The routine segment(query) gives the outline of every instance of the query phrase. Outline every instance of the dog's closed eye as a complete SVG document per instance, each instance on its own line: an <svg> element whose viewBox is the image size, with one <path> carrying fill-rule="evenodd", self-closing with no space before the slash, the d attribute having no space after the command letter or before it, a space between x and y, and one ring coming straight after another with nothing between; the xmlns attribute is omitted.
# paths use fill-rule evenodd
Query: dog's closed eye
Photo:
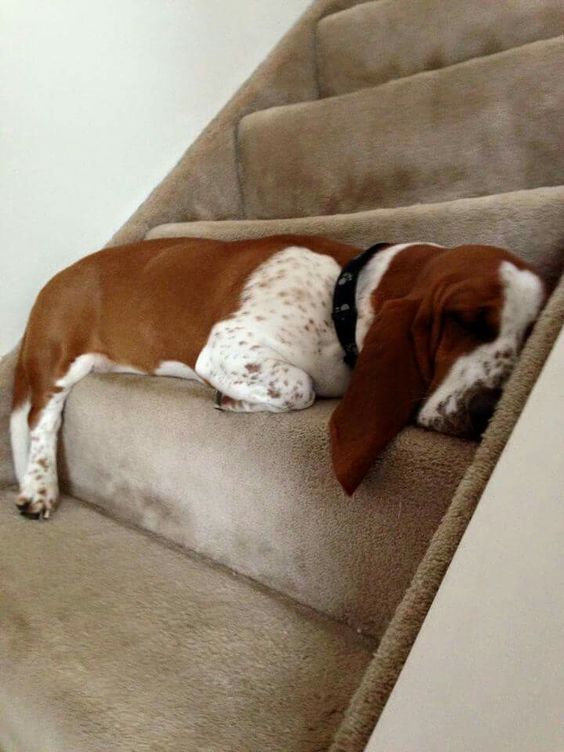
<svg viewBox="0 0 564 752"><path fill-rule="evenodd" d="M465 309L449 311L447 315L451 323L458 327L477 341L485 343L493 341L498 336L498 327L491 317L491 310L487 307L473 309Z"/></svg>

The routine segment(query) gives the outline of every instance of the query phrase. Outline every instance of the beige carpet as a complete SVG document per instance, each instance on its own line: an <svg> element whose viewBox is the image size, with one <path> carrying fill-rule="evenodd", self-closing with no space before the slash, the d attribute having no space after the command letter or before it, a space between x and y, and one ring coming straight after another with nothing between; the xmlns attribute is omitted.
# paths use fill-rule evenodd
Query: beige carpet
<svg viewBox="0 0 564 752"><path fill-rule="evenodd" d="M66 406L61 445L66 489L75 496L98 505L113 515L143 527L186 547L377 638L383 634L475 450L475 443L411 427L400 434L378 461L354 499L345 495L330 470L327 423L336 401L323 399L307 410L283 414L262 413L246 414L226 413L214 409L212 389L180 379L95 374L75 387ZM65 504L57 514L65 514Z"/></svg>
<svg viewBox="0 0 564 752"><path fill-rule="evenodd" d="M152 432L128 433L128 415L112 413L121 431L107 445L92 396L103 401L122 392L91 380L70 401L66 453L70 480L94 496L96 473L104 474L106 509L215 555L236 554L254 577L277 575L269 581L278 588L288 570L289 592L344 619L353 614L379 636L392 618L367 672L371 645L346 628L214 566L192 557L70 500L47 527L21 520L6 493L0 511L0 742L7 752L52 752L112 750L316 752L327 749L336 730L333 752L361 752L385 703L467 523L564 319L564 287L551 297L473 462L464 441L450 448L430 473L428 462L417 469L416 459L433 455L432 438L420 452L412 430L399 437L371 478L373 494L362 501L369 513L371 497L384 524L337 528L347 513L331 490L323 409L308 415L294 438L289 428L281 441L299 469L289 485L278 476L278 504L268 495L269 549L261 548L261 518L253 517L254 538L249 538L245 511L224 503L222 524L207 525L218 507L205 508L205 492L186 519L192 481L203 487L202 472L183 477L183 493L164 497L152 474ZM379 241L493 242L506 245L535 262L553 285L561 273L564 245L561 66L564 40L564 6L559 0L491 4L491 0L317 0L112 240L130 242L152 233L247 237L283 231L316 232L366 245ZM394 543L394 515L407 493L401 467L410 455L410 517L414 532L428 514L429 486L442 495L431 526L395 554L401 576L393 586L394 598L385 598L388 567L369 546ZM13 480L7 436L13 357L0 362L0 487ZM120 474L110 462L89 462L109 450L127 466L129 486L121 496ZM309 521L297 491L300 466L318 480L308 489ZM169 397L156 385L144 388L155 419ZM315 551L303 550L315 524L315 510L324 510ZM218 474L211 499L231 500L225 474ZM364 614L361 602L372 572L378 585ZM176 465L181 462L185 426L177 421ZM218 417L210 417L208 456L213 456ZM253 475L253 451L237 470L237 477ZM135 466L146 475L143 495L134 493ZM424 557L394 616L392 612L420 558ZM356 686L357 690L341 727L341 714ZM302 454L309 435L315 438L306 461ZM265 428L258 416L247 416L260 433ZM342 577L333 574L339 562L348 562ZM357 592L353 587L358 572L365 572ZM175 441L161 428L159 442ZM324 543L338 547L335 562ZM98 446L87 443L88 433L98 437ZM471 465L455 490L466 463ZM425 554L435 523L439 526ZM203 411L200 436L206 435Z"/></svg>
<svg viewBox="0 0 564 752"><path fill-rule="evenodd" d="M0 742L7 752L132 752L178 750L198 752L313 752L327 747L351 694L371 656L372 642L356 633L224 569L182 553L161 540L120 525L74 499L66 498L64 512L44 524L22 518L14 508L14 495L5 491L0 498Z"/></svg>

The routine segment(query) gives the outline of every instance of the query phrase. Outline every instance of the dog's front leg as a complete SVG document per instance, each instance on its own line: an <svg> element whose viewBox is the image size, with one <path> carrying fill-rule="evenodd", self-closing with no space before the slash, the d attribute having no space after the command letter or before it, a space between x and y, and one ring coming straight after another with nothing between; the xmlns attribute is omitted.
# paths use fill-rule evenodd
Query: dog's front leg
<svg viewBox="0 0 564 752"><path fill-rule="evenodd" d="M229 352L219 358L209 357L206 352L198 361L197 370L220 393L215 404L220 410L241 412L254 412L261 411L280 412L305 409L315 402L315 394L311 377L304 371L281 359L273 356L268 348L255 347L245 351L238 351L235 357Z"/></svg>

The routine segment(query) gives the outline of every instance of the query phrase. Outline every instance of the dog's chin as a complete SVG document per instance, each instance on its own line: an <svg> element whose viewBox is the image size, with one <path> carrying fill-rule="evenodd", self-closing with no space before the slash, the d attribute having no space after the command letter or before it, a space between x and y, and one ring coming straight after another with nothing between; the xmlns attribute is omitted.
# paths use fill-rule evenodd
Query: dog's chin
<svg viewBox="0 0 564 752"><path fill-rule="evenodd" d="M424 428L448 435L464 438L477 438L471 423L468 411L462 408L451 413L447 413L441 414L434 410L426 410L424 405L418 415L416 420L416 424Z"/></svg>
<svg viewBox="0 0 564 752"><path fill-rule="evenodd" d="M494 413L496 405L501 395L501 388L486 388L482 385L477 385L474 389L469 390L464 393L452 394L445 399L438 401L432 397L423 405L418 414L416 422L419 426L441 433L467 439L479 440L485 432Z"/></svg>

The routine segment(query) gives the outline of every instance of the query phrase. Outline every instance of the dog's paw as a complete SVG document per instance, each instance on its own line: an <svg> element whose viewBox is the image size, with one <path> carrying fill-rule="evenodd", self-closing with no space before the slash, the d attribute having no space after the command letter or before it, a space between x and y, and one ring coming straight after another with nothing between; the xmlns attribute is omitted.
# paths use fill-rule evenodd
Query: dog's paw
<svg viewBox="0 0 564 752"><path fill-rule="evenodd" d="M217 393L214 407L219 410L226 412L241 412L245 413L254 412L265 412L268 408L258 403L253 403L243 400L235 399L218 392Z"/></svg>
<svg viewBox="0 0 564 752"><path fill-rule="evenodd" d="M32 519L49 519L55 509L57 498L57 494L54 490L49 489L45 486L40 486L36 489L22 491L18 496L16 500L16 504L21 514L26 517Z"/></svg>
<svg viewBox="0 0 564 752"><path fill-rule="evenodd" d="M215 408L219 410L226 411L240 412L245 411L245 402L241 400L237 400L230 397L222 394L218 392L216 398L215 404Z"/></svg>

